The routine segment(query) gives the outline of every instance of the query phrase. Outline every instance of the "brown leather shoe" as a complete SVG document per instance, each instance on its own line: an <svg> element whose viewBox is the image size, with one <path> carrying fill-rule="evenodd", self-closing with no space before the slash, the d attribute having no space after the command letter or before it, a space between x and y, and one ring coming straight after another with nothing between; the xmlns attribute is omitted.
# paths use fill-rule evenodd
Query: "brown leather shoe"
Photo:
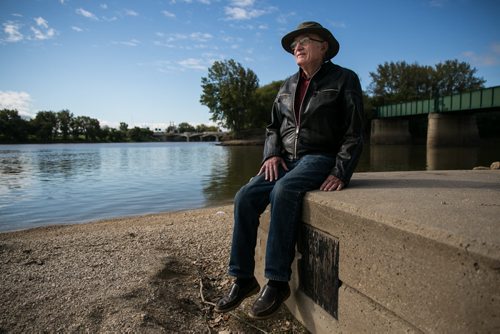
<svg viewBox="0 0 500 334"><path fill-rule="evenodd" d="M259 292L260 286L255 278L254 278L252 282L243 286L238 285L236 282L232 284L231 288L228 294L219 300L216 305L214 309L216 312L223 313L228 312L235 309L241 304L243 300Z"/></svg>
<svg viewBox="0 0 500 334"><path fill-rule="evenodd" d="M284 288L273 287L266 285L262 290L259 295L256 301L255 301L249 314L250 317L257 320L266 319L270 317L276 313L281 305L290 295L290 289L288 285Z"/></svg>

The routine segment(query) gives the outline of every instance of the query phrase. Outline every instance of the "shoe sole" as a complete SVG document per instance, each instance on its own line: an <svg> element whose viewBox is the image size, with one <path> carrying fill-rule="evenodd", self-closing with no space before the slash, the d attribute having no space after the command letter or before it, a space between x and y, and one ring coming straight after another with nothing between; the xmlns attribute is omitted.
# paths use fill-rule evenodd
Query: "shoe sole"
<svg viewBox="0 0 500 334"><path fill-rule="evenodd" d="M231 311L239 307L244 300L256 294L260 291L260 286L257 285L254 289L247 293L240 301L240 302L229 308L223 310L217 309L215 306L214 310L215 312L220 313L226 313Z"/></svg>

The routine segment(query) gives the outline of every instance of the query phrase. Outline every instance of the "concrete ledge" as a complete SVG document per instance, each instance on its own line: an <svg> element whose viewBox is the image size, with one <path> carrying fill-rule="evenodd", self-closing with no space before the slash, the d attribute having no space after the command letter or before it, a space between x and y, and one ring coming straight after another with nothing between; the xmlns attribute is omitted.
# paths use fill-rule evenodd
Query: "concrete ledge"
<svg viewBox="0 0 500 334"><path fill-rule="evenodd" d="M293 293L287 304L293 314L313 332L324 333L373 333L377 332L398 333L489 333L500 331L500 171L431 171L425 172L355 173L350 188L335 193L312 192L307 195L304 203L303 222L339 241L339 278L343 284L338 292L338 315L336 319L314 302L299 289L298 260L294 262ZM258 278L263 281L263 263L269 218L264 216L259 231L259 242L256 252Z"/></svg>

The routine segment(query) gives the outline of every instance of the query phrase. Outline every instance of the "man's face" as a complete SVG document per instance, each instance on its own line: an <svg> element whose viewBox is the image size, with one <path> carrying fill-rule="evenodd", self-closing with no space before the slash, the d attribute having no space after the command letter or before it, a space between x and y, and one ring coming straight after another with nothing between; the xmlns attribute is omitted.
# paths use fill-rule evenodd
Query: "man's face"
<svg viewBox="0 0 500 334"><path fill-rule="evenodd" d="M301 67L310 65L315 64L321 64L323 61L326 50L327 52L328 45L320 36L313 34L302 34L294 39L295 44L294 53L297 65Z"/></svg>

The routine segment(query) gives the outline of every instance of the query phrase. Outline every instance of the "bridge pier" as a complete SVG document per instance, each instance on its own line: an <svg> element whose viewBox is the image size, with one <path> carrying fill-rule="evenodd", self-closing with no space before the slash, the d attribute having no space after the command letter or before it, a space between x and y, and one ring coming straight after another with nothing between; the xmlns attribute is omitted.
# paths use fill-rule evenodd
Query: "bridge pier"
<svg viewBox="0 0 500 334"><path fill-rule="evenodd" d="M407 144L411 143L411 136L409 130L409 121L406 119L393 118L395 119L384 118L386 119L373 119L371 126L371 144Z"/></svg>
<svg viewBox="0 0 500 334"><path fill-rule="evenodd" d="M479 140L479 135L475 114L459 114L429 113L428 118L427 143L427 147L454 146L473 146L478 144Z"/></svg>

